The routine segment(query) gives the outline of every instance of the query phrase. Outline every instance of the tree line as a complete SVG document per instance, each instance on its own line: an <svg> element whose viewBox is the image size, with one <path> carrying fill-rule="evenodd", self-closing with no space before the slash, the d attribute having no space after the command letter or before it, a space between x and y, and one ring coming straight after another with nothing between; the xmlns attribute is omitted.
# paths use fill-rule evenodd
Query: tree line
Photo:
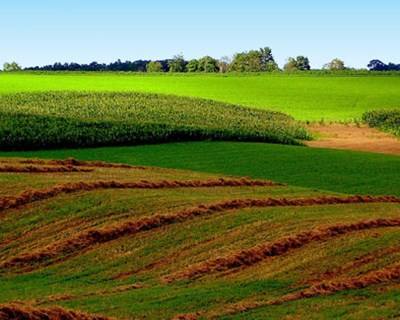
<svg viewBox="0 0 400 320"><path fill-rule="evenodd" d="M156 60L147 60L125 61L118 60L109 64L94 62L88 64L70 63L55 63L50 65L22 68L15 62L4 64L3 71L18 71L22 70L33 71L105 71L136 72L148 72L157 73L166 72L181 73L186 72L190 73L199 72L207 73L246 72L266 72L283 71L279 67L274 58L271 48L267 47L257 50L253 50L237 53L232 58L224 57L220 59L216 59L210 56L206 56L199 59L186 60L183 55L176 55L172 59ZM307 71L311 70L311 65L308 57L302 55L295 57L289 57L283 68L285 72ZM369 71L400 71L400 64L396 64L392 63L386 64L379 60L372 60L368 65ZM336 58L323 66L324 70L338 71L348 69L342 60Z"/></svg>

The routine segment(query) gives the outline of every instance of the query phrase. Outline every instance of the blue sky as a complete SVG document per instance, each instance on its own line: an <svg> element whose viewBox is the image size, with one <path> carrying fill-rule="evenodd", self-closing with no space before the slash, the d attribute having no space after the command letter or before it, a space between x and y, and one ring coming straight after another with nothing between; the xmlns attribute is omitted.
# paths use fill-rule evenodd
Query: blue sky
<svg viewBox="0 0 400 320"><path fill-rule="evenodd" d="M363 67L373 58L400 63L400 1L396 0L338 0L334 1L294 0L259 1L255 0L237 1L175 1L81 0L0 0L0 63L15 60L24 66L49 64L57 61L64 62L110 62L120 58L124 60L168 58L177 53L183 53L187 59L207 55L216 57L229 56L236 52L264 46L272 47L276 59L281 66L288 57L302 54L309 56L314 67L319 67L329 60L336 57L342 58L348 66Z"/></svg>

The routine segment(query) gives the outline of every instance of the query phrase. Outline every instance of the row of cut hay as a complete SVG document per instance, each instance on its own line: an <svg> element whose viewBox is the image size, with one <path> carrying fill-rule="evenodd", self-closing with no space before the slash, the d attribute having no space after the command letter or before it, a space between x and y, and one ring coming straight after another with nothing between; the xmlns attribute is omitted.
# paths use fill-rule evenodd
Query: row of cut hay
<svg viewBox="0 0 400 320"><path fill-rule="evenodd" d="M28 165L17 165L19 166L11 165L0 165L0 173L59 173L82 172L91 172L95 170L91 168L83 168L69 165L55 166L50 166Z"/></svg>
<svg viewBox="0 0 400 320"><path fill-rule="evenodd" d="M92 315L81 312L69 310L59 307L39 308L21 304L13 303L14 304L0 305L0 320L111 320L111 318L106 317L102 316Z"/></svg>
<svg viewBox="0 0 400 320"><path fill-rule="evenodd" d="M387 284L400 281L400 264L396 264L361 275L353 277L349 277L342 279L321 282L298 292L292 293L272 301L260 302L240 302L226 307L223 312L211 313L206 317L212 319L235 314L244 313L258 308L276 305L280 305L289 302L321 296L326 296L334 294L341 291L361 289L374 285ZM193 317L193 315L200 315L201 311L195 314L188 314L188 318L185 318L186 315L179 315L174 319L198 319L198 317Z"/></svg>
<svg viewBox="0 0 400 320"><path fill-rule="evenodd" d="M324 205L343 204L366 203L376 203L389 202L400 203L400 199L395 197L385 196L380 197L362 196L336 197L327 197L288 199L284 198L278 199L271 198L263 199L245 199L233 200L206 205L200 205L196 207L169 214L157 214L139 219L118 224L112 227L97 229L92 229L70 238L48 246L43 249L18 256L7 261L2 264L0 268L27 267L39 263L48 262L52 259L59 257L66 259L73 254L95 245L108 242L126 236L176 223L185 221L200 216L204 216L229 210L236 210L245 208L258 207L297 206ZM179 275L181 277L191 277L201 272L205 267L205 271L214 264L216 269L222 266L217 267L218 263L222 263L223 259L220 259L216 262L212 261L204 265L195 267ZM324 231L330 234L338 233L342 230L346 231L346 225L340 225ZM364 225L360 222L359 225L350 225L351 232L358 227L362 228ZM321 236L318 232L308 232L316 238L310 240L311 242ZM308 236L298 235L297 237L305 242ZM365 228L372 228L372 222L366 222ZM377 224L384 226L385 220L378 220ZM297 239L290 245L293 247L299 243ZM282 243L276 244L277 249ZM252 251L257 251L262 248L257 248ZM241 254L246 256L246 250ZM291 237L287 242L291 243ZM226 263L229 267L228 259Z"/></svg>
<svg viewBox="0 0 400 320"><path fill-rule="evenodd" d="M387 227L396 227L400 226L400 218L395 219L387 219L365 220L348 224L338 224L323 228L317 228L313 230L302 232L295 235L282 238L273 242L264 243L251 248L234 252L226 256L212 259L190 266L185 269L172 274L164 278L165 281L170 282L183 279L193 279L215 272L225 271L230 269L245 268L258 263L268 258L282 255L288 252L302 247L314 242L324 241L339 236L354 232L372 229Z"/></svg>
<svg viewBox="0 0 400 320"><path fill-rule="evenodd" d="M112 163L105 162L101 161L88 161L78 160L71 157L64 160L50 160L28 159L16 161L19 163L24 164L42 165L55 166L83 166L88 167L109 168L132 169L138 169L143 170L147 167L139 166L134 166L126 164Z"/></svg>
<svg viewBox="0 0 400 320"><path fill-rule="evenodd" d="M37 190L28 190L16 196L8 196L0 198L0 211L3 210L17 207L38 201L45 200L65 193L66 194L82 191L91 191L99 189L155 189L188 188L228 187L261 186L275 186L279 184L270 181L252 180L244 178L240 179L221 179L197 180L191 180L183 181L173 180L153 181L143 180L136 182L101 181L91 182L81 182L62 184L47 189Z"/></svg>
<svg viewBox="0 0 400 320"><path fill-rule="evenodd" d="M394 254L400 253L400 247L396 246L391 247L379 249L356 258L355 260L350 261L331 270L325 272L319 275L312 279L304 280L301 284L313 284L328 280L331 280L347 273L355 270L361 267L372 263L376 263L379 259L386 258Z"/></svg>

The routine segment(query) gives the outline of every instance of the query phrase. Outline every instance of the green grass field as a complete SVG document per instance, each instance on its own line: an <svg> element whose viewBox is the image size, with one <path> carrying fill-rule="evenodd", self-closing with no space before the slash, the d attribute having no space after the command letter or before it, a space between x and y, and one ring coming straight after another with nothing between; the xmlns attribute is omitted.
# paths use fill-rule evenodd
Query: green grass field
<svg viewBox="0 0 400 320"><path fill-rule="evenodd" d="M8 74L0 73L0 94L13 92L66 90L83 91L129 91L161 93L204 98L247 106L284 112L300 120L320 120L347 121L360 118L365 111L387 108L391 109L400 108L400 76L336 75L288 75L284 74L268 75L171 75L107 74L96 73L92 74L36 74L32 73L22 74Z"/></svg>
<svg viewBox="0 0 400 320"><path fill-rule="evenodd" d="M344 193L379 194L395 194L400 196L400 157L378 154L346 151L318 149L257 143L211 142L197 142L195 143L180 143L146 146L64 150L55 150L31 152L0 152L0 157L31 157L55 159L64 159L68 157L73 157L84 160L97 160L191 170L257 178L271 179L293 185L317 189L328 190Z"/></svg>

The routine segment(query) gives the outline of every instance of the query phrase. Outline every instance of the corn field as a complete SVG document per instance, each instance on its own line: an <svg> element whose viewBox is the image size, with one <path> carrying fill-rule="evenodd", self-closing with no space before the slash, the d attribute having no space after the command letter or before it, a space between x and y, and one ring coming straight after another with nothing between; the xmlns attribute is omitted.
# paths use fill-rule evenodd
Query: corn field
<svg viewBox="0 0 400 320"><path fill-rule="evenodd" d="M45 93L20 93L0 96L0 146L3 150L14 149L36 149L70 147L84 147L143 144L182 141L211 140L248 141L290 144L301 144L301 140L311 139L306 130L292 118L282 113L254 109L207 100L164 95L133 93L96 93L74 92L49 92Z"/></svg>

